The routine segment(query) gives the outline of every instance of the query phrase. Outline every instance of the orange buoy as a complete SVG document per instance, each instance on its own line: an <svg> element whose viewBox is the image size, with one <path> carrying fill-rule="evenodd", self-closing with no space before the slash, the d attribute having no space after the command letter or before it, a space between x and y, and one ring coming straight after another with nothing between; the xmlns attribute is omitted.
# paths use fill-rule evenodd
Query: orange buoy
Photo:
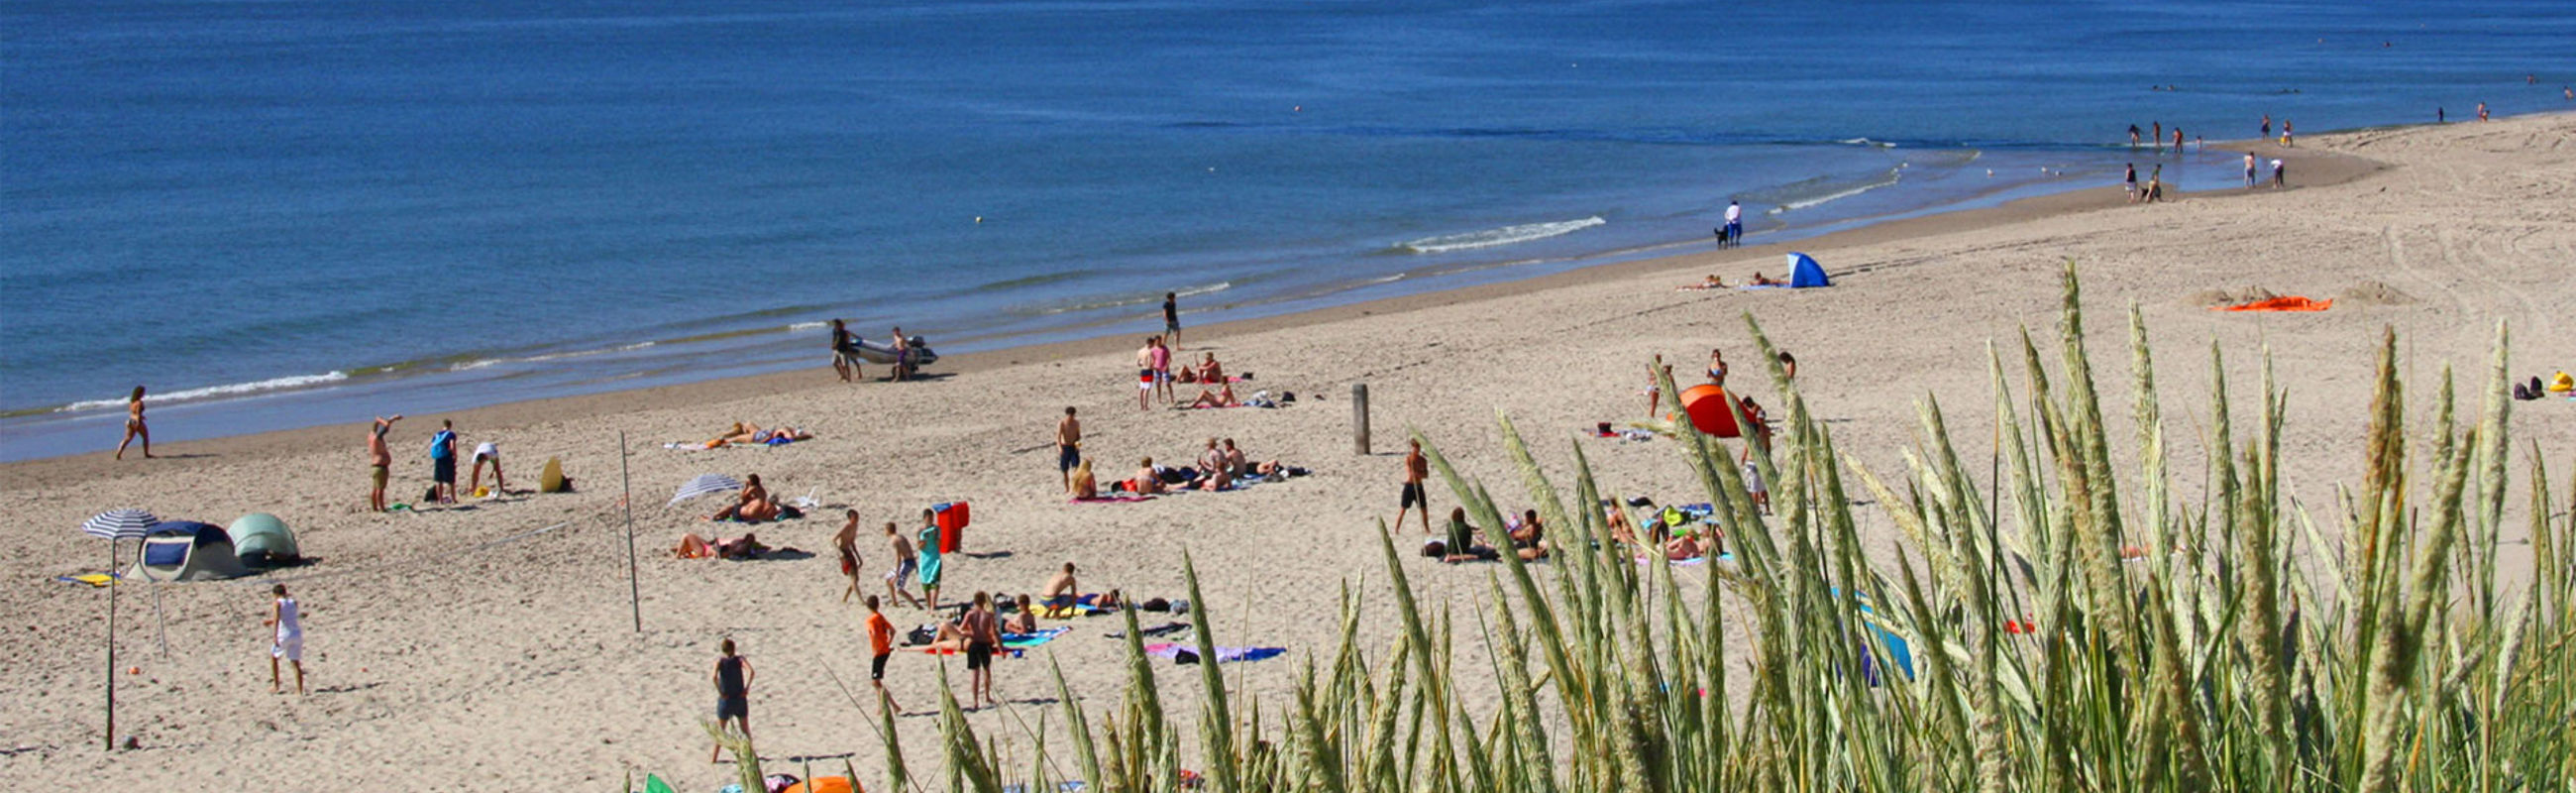
<svg viewBox="0 0 2576 793"><path fill-rule="evenodd" d="M1685 389L1680 396L1680 401L1693 426L1703 433L1722 438L1737 438L1741 434L1731 408L1732 399L1724 388L1715 384L1705 383Z"/></svg>

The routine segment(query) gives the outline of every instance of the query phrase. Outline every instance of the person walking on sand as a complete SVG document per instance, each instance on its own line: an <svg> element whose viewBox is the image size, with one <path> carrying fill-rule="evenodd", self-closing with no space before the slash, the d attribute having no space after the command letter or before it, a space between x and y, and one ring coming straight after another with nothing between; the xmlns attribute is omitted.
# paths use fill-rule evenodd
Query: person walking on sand
<svg viewBox="0 0 2576 793"><path fill-rule="evenodd" d="M1724 215L1726 238L1729 242L1729 247L1740 245L1742 237L1742 210L1739 202L1731 199Z"/></svg>
<svg viewBox="0 0 2576 793"><path fill-rule="evenodd" d="M1159 337L1148 337L1136 353L1136 362L1138 369L1138 394L1140 411L1150 410L1150 400L1156 387L1156 373L1153 362L1153 354L1158 345Z"/></svg>
<svg viewBox="0 0 2576 793"><path fill-rule="evenodd" d="M370 511L383 512L387 510L385 491L389 481L389 469L392 458L386 438L392 424L404 418L400 413L389 417L376 417L367 437L366 446L370 463L371 491L369 499Z"/></svg>
<svg viewBox="0 0 2576 793"><path fill-rule="evenodd" d="M859 573L865 562L856 549L856 536L858 532L859 512L854 509L846 509L844 524L831 539L839 558L841 574L848 580L841 601L846 604L853 596L859 595Z"/></svg>
<svg viewBox="0 0 2576 793"><path fill-rule="evenodd" d="M727 721L732 721L746 740L752 736L748 723L748 691L756 676L745 656L737 654L736 644L731 638L720 642L720 657L716 663L712 677L719 699L716 709L717 726L720 730ZM723 747L719 742L711 752L710 763L719 763Z"/></svg>
<svg viewBox="0 0 2576 793"><path fill-rule="evenodd" d="M936 523L934 510L924 509L922 513L922 527L919 531L916 552L919 579L922 586L927 609L935 611L939 608L937 597L943 572L943 556L941 552L941 529Z"/></svg>
<svg viewBox="0 0 2576 793"><path fill-rule="evenodd" d="M1073 490L1072 471L1082 463L1079 448L1082 436L1082 429L1077 417L1077 407L1067 406L1064 410L1064 416L1056 426L1054 442L1059 452L1059 467L1063 485L1069 494Z"/></svg>
<svg viewBox="0 0 2576 793"><path fill-rule="evenodd" d="M131 392L128 402L128 417L125 422L123 437L116 450L114 459L120 460L128 445L139 437L142 441L143 456L148 460L154 457L149 448L149 434L145 419L145 401L146 387L138 384Z"/></svg>
<svg viewBox="0 0 2576 793"><path fill-rule="evenodd" d="M429 447L429 453L432 463L433 487L439 503L455 503L454 487L455 449L457 437L451 420L442 420L442 429L432 437Z"/></svg>
<svg viewBox="0 0 2576 793"><path fill-rule="evenodd" d="M1431 531L1428 524L1429 507L1424 485L1428 471L1427 458L1422 454L1420 439L1409 440L1409 450L1403 459L1402 482L1399 510L1393 526L1400 529L1402 516L1409 510L1419 507L1421 524L1426 535Z"/></svg>
<svg viewBox="0 0 2576 793"><path fill-rule="evenodd" d="M1168 405L1176 400L1175 387L1170 369L1173 350L1168 339L1158 336L1149 356L1157 394Z"/></svg>
<svg viewBox="0 0 2576 793"><path fill-rule="evenodd" d="M297 681L296 691L299 696L305 693L305 671L301 664L304 636L300 615L300 605L288 593L286 586L281 583L272 587L273 601L271 614L263 622L263 626L272 628L271 671L273 694L282 693L279 659L283 659L293 668Z"/></svg>
<svg viewBox="0 0 2576 793"><path fill-rule="evenodd" d="M991 695L992 681L991 665L993 653L1002 646L998 622L989 593L977 591L970 607L962 618L961 629L967 640L965 649L966 663L970 676L970 696L973 701L969 709L998 705Z"/></svg>
<svg viewBox="0 0 2576 793"><path fill-rule="evenodd" d="M2134 203L2137 199L2138 181L2134 163L2127 163L2124 169L2123 185L2129 201Z"/></svg>
<svg viewBox="0 0 2576 793"><path fill-rule="evenodd" d="M830 321L831 334L832 365L841 380L846 383L855 381L860 376L860 363L854 353L856 346L844 320L836 318Z"/></svg>
<svg viewBox="0 0 2576 793"><path fill-rule="evenodd" d="M892 557L892 568L884 578L890 596L902 598L917 608L924 607L923 601L913 596L905 587L918 570L918 557L909 539L898 531L897 523L889 522L883 525L883 532L890 542Z"/></svg>
<svg viewBox="0 0 2576 793"><path fill-rule="evenodd" d="M1175 292L1167 292L1161 305L1161 309L1165 325L1165 337L1173 348L1178 348L1181 328L1176 304L1177 296Z"/></svg>
<svg viewBox="0 0 2576 793"><path fill-rule="evenodd" d="M863 600L868 613L864 620L864 627L869 639L872 656L870 668L871 683L885 709L898 713L902 712L882 683L893 648L894 628L888 619L880 612L880 598L871 594Z"/></svg>

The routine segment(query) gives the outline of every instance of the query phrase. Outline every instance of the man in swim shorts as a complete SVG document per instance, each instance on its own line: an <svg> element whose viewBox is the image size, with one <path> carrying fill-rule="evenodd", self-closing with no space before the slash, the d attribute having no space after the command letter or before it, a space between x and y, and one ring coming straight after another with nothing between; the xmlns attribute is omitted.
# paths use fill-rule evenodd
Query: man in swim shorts
<svg viewBox="0 0 2576 793"><path fill-rule="evenodd" d="M1139 403L1140 410L1150 410L1149 401L1156 386L1156 373L1153 362L1153 354L1158 345L1159 337L1148 337L1135 355L1138 369Z"/></svg>
<svg viewBox="0 0 2576 793"><path fill-rule="evenodd" d="M1161 307L1166 326L1166 336L1172 346L1177 347L1181 327L1178 319L1176 303L1176 293L1167 292Z"/></svg>
<svg viewBox="0 0 2576 793"><path fill-rule="evenodd" d="M715 667L713 681L719 693L716 717L719 729L728 721L734 722L745 739L750 737L748 722L748 688L753 678L753 673L745 657L738 655L734 641L727 638L720 643L720 657ZM719 743L711 752L711 763L719 761L723 747Z"/></svg>
<svg viewBox="0 0 2576 793"><path fill-rule="evenodd" d="M967 640L965 650L966 664L970 674L970 696L974 702L973 707L996 705L991 696L991 663L993 654L1001 645L998 620L993 610L993 603L989 593L979 592L974 596L973 604L963 616L961 628Z"/></svg>
<svg viewBox="0 0 2576 793"><path fill-rule="evenodd" d="M1419 439L1409 440L1410 448L1404 459L1399 511L1394 524L1400 528L1402 515L1418 506L1420 510L1420 520L1425 535L1429 534L1428 516L1429 506L1423 484L1427 477L1427 459L1422 453Z"/></svg>
<svg viewBox="0 0 2576 793"><path fill-rule="evenodd" d="M1059 468L1064 487L1070 493L1073 489L1071 474L1081 463L1079 448L1081 438L1081 427L1076 415L1078 410L1071 405L1064 409L1064 417L1056 428L1055 443L1059 451Z"/></svg>
<svg viewBox="0 0 2576 793"><path fill-rule="evenodd" d="M893 561L892 567L886 575L885 580L889 595L900 597L916 607L921 607L924 603L904 588L916 573L918 564L916 552L908 538L898 532L896 523L888 522L883 527L884 534L890 541Z"/></svg>
<svg viewBox="0 0 2576 793"><path fill-rule="evenodd" d="M389 481L389 468L392 457L385 438L392 424L403 417L399 414L389 417L376 417L367 440L367 448L370 460L372 488L369 500L371 512L386 512L385 490Z"/></svg>
<svg viewBox="0 0 2576 793"><path fill-rule="evenodd" d="M1167 404L1171 404L1175 399L1173 380L1170 368L1172 356L1172 350L1169 339L1158 336L1149 356L1151 367L1155 380L1156 392Z"/></svg>
<svg viewBox="0 0 2576 793"><path fill-rule="evenodd" d="M864 602L868 612L864 620L865 629L868 635L872 656L870 665L871 683L886 708L898 712L902 710L891 698L882 683L893 648L894 629L890 622L880 611L880 601L875 595L868 595Z"/></svg>

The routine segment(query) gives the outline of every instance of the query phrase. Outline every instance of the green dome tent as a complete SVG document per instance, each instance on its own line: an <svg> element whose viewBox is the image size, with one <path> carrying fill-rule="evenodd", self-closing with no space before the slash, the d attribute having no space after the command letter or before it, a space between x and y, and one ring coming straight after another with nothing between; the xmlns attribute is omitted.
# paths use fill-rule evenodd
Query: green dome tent
<svg viewBox="0 0 2576 793"><path fill-rule="evenodd" d="M254 566L264 566L296 561L300 556L300 550L294 535L279 518L267 513L250 513L232 522L226 531L241 562Z"/></svg>

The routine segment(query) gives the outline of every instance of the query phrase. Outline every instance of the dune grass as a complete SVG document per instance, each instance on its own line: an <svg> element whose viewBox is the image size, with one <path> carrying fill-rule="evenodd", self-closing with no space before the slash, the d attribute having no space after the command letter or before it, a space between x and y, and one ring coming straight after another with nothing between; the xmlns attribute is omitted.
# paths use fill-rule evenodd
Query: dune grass
<svg viewBox="0 0 2576 793"><path fill-rule="evenodd" d="M1726 528L1736 563L1692 569L1707 585L1687 595L1670 564L1641 565L1608 534L1599 487L1577 446L1570 494L1540 469L1507 417L1500 427L1527 498L1559 534L1547 575L1506 553L1466 626L1417 601L1396 546L1379 526L1392 606L1402 635L1379 653L1358 638L1363 608L1345 589L1339 646L1308 657L1286 701L1240 700L1208 664L1195 741L1178 734L1129 615L1128 686L1094 713L1055 675L1062 729L1030 729L1036 762L1005 769L1003 748L977 737L944 694L940 781L910 779L888 728L889 790L1053 790L1061 778L1083 778L1094 791L1176 791L1189 767L1216 791L1822 791L2570 790L2576 767L2576 623L2570 616L2575 485L2554 496L2537 443L2522 451L2532 563L2527 586L2500 586L2495 565L2511 466L2503 329L2465 421L2445 370L2428 425L2409 428L2392 333L2382 343L2368 429L2350 447L2365 458L2365 477L2316 514L2282 495L2279 459L2285 400L2266 372L2250 395L2232 391L2222 350L2211 347L2203 498L2180 498L2168 470L2168 437L2142 320L2130 311L2131 420L2119 429L2103 413L2070 264L2057 345L2021 337L2015 367L1990 352L1999 461L1963 459L1938 403L1926 398L1904 471L1877 472L1843 455L1776 364L1770 378L1784 396L1773 440L1750 457L1770 487L1776 515L1759 513L1726 442L1684 430L1678 445ZM1498 548L1503 515L1483 483L1462 477L1425 441L1438 472ZM1463 705L1452 660L1459 641L1483 644L1495 707L1482 713ZM1857 531L1862 508L1879 511L1900 530L1896 564L1873 564ZM1911 645L1913 674L1898 673L1881 629ZM1206 608L1192 611L1201 656L1215 657ZM2113 459L2112 432L2135 433L2130 459ZM1070 744L1069 760L1048 755L1051 731ZM1992 464L2000 482L1971 480Z"/></svg>

